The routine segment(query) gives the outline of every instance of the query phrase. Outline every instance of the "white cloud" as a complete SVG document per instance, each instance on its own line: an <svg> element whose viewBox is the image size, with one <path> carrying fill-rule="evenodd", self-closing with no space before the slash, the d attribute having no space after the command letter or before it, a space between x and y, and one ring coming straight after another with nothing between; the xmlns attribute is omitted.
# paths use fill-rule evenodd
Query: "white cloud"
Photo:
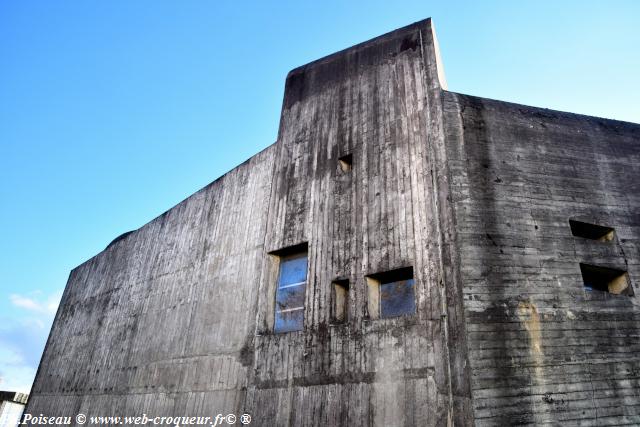
<svg viewBox="0 0 640 427"><path fill-rule="evenodd" d="M28 312L23 316L2 317L0 324L0 389L23 392L29 392L40 360L53 319L61 298L62 292L55 292L48 297L38 290L27 295L12 294L8 297L12 305Z"/></svg>
<svg viewBox="0 0 640 427"><path fill-rule="evenodd" d="M44 300L34 298L39 296L43 293L35 291L37 292L32 293L30 297L17 294L10 294L10 301L14 306L27 309L37 313L50 314L50 315L55 314L61 298L62 294L61 292L56 292Z"/></svg>
<svg viewBox="0 0 640 427"><path fill-rule="evenodd" d="M40 311L41 308L38 303L33 300L13 293L10 297L12 304L18 307L24 308L35 311Z"/></svg>
<svg viewBox="0 0 640 427"><path fill-rule="evenodd" d="M33 366L29 366L20 354L12 349L5 348L0 351L0 389L10 391L29 393L37 368Z"/></svg>

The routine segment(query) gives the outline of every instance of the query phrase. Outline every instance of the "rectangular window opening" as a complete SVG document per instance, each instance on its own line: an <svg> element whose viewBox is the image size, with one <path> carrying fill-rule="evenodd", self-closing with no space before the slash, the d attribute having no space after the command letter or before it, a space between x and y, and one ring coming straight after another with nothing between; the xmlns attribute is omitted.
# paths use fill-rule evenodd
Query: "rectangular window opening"
<svg viewBox="0 0 640 427"><path fill-rule="evenodd" d="M366 277L369 295L368 306L369 317L373 319L395 317L413 314L416 312L415 298L415 284L412 267L407 267L389 271L370 275Z"/></svg>
<svg viewBox="0 0 640 427"><path fill-rule="evenodd" d="M596 291L607 292L612 294L621 295L634 296L633 289L630 285L629 277L626 271L605 267L580 263L580 267L583 279L585 291Z"/></svg>
<svg viewBox="0 0 640 427"><path fill-rule="evenodd" d="M331 317L332 323L344 323L348 321L348 306L349 284L349 280L345 279L337 279L332 282L332 310Z"/></svg>
<svg viewBox="0 0 640 427"><path fill-rule="evenodd" d="M308 259L308 245L306 243L270 253L272 255L279 257L279 269L276 293L275 298L275 308L274 333L280 333L302 330L304 325L304 315L305 293L307 281Z"/></svg>
<svg viewBox="0 0 640 427"><path fill-rule="evenodd" d="M343 172L347 172L351 171L352 168L353 158L352 154L348 154L338 159L339 165L342 171Z"/></svg>
<svg viewBox="0 0 640 427"><path fill-rule="evenodd" d="M594 224L573 220L569 220L572 233L575 236L603 242L612 241L615 236L615 232L614 228Z"/></svg>

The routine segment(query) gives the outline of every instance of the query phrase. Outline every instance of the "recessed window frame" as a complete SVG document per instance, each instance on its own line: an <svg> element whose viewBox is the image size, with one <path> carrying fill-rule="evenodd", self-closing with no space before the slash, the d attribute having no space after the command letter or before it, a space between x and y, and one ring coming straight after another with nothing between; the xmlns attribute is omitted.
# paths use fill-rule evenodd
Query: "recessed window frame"
<svg viewBox="0 0 640 427"><path fill-rule="evenodd" d="M615 268L607 267L584 263L580 263L580 269L582 276L584 290L590 292L594 291L605 292L614 295L619 295L634 296L633 288L627 271Z"/></svg>
<svg viewBox="0 0 640 427"><path fill-rule="evenodd" d="M331 284L331 323L336 324L340 324L347 323L349 319L349 293L350 287L348 279L334 279Z"/></svg>
<svg viewBox="0 0 640 427"><path fill-rule="evenodd" d="M415 280L413 267L404 267L379 273L371 274L366 276L366 280L368 292L368 301L367 310L370 319L384 319L415 315L417 310L415 295ZM398 309L397 304L407 305ZM395 293L400 295L388 295L391 293Z"/></svg>
<svg viewBox="0 0 640 427"><path fill-rule="evenodd" d="M277 334L304 330L306 290L308 283L308 244L304 243L269 253L278 258L278 269L273 302L274 306L273 315L273 332Z"/></svg>
<svg viewBox="0 0 640 427"><path fill-rule="evenodd" d="M600 225L572 219L570 219L569 222L571 230L573 236L587 239L602 242L612 242L615 238L615 229L612 227Z"/></svg>
<svg viewBox="0 0 640 427"><path fill-rule="evenodd" d="M347 173L351 171L353 167L353 155L350 153L343 156L338 159L338 162L340 169L343 173Z"/></svg>

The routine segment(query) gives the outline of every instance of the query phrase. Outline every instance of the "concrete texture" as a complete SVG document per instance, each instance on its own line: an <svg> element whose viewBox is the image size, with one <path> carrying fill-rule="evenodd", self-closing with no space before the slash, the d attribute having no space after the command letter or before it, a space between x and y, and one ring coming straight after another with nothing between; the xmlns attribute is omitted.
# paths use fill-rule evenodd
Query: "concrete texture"
<svg viewBox="0 0 640 427"><path fill-rule="evenodd" d="M445 92L444 97L447 159L453 178L451 190L455 207L461 273L464 286L465 317L476 425L534 424L555 423L566 425L640 425L640 329L638 298L584 290L580 262L626 270L636 291L640 268L640 125L570 114ZM571 235L570 219L607 226L616 229L613 241L592 240Z"/></svg>
<svg viewBox="0 0 640 427"><path fill-rule="evenodd" d="M640 423L638 305L635 297L583 290L580 262L626 270L635 289L638 275L640 126L476 98L444 91L431 20L422 21L293 70L288 74L277 142L135 232L123 236L98 255L72 271L42 359L27 411L34 414L214 416L219 413L252 414L252 425L500 425L533 423L592 424ZM303 331L275 334L273 328L279 249L308 244L308 268ZM366 276L406 267L414 268L416 314L379 320L371 312ZM569 218L615 228L615 240L603 242L572 236ZM334 321L335 282L348 283L346 321ZM350 155L351 166L338 160Z"/></svg>

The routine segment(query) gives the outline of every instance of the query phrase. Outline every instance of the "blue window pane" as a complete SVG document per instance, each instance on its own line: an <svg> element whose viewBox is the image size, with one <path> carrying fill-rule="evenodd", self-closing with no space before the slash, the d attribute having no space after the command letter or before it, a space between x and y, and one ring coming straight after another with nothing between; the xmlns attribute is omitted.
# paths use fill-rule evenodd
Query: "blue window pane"
<svg viewBox="0 0 640 427"><path fill-rule="evenodd" d="M302 307L304 306L305 286L303 283L302 285L292 286L287 287L282 289L278 289L276 295L276 311L286 310L294 308Z"/></svg>
<svg viewBox="0 0 640 427"><path fill-rule="evenodd" d="M274 332L279 333L299 330L303 330L304 310L304 304L307 274L307 252L281 258L278 285L276 291L275 311Z"/></svg>
<svg viewBox="0 0 640 427"><path fill-rule="evenodd" d="M299 257L286 259L281 262L280 266L279 287L281 287L290 284L302 282L306 281L307 271L307 258L306 254Z"/></svg>
<svg viewBox="0 0 640 427"><path fill-rule="evenodd" d="M301 330L303 329L303 322L304 310L305 309L301 308L297 310L288 311L284 312L276 312L275 318L275 322L274 331L277 333Z"/></svg>
<svg viewBox="0 0 640 427"><path fill-rule="evenodd" d="M414 280L410 279L401 281L386 283L380 285L380 316L383 318L400 316L406 314L411 314L415 313Z"/></svg>

